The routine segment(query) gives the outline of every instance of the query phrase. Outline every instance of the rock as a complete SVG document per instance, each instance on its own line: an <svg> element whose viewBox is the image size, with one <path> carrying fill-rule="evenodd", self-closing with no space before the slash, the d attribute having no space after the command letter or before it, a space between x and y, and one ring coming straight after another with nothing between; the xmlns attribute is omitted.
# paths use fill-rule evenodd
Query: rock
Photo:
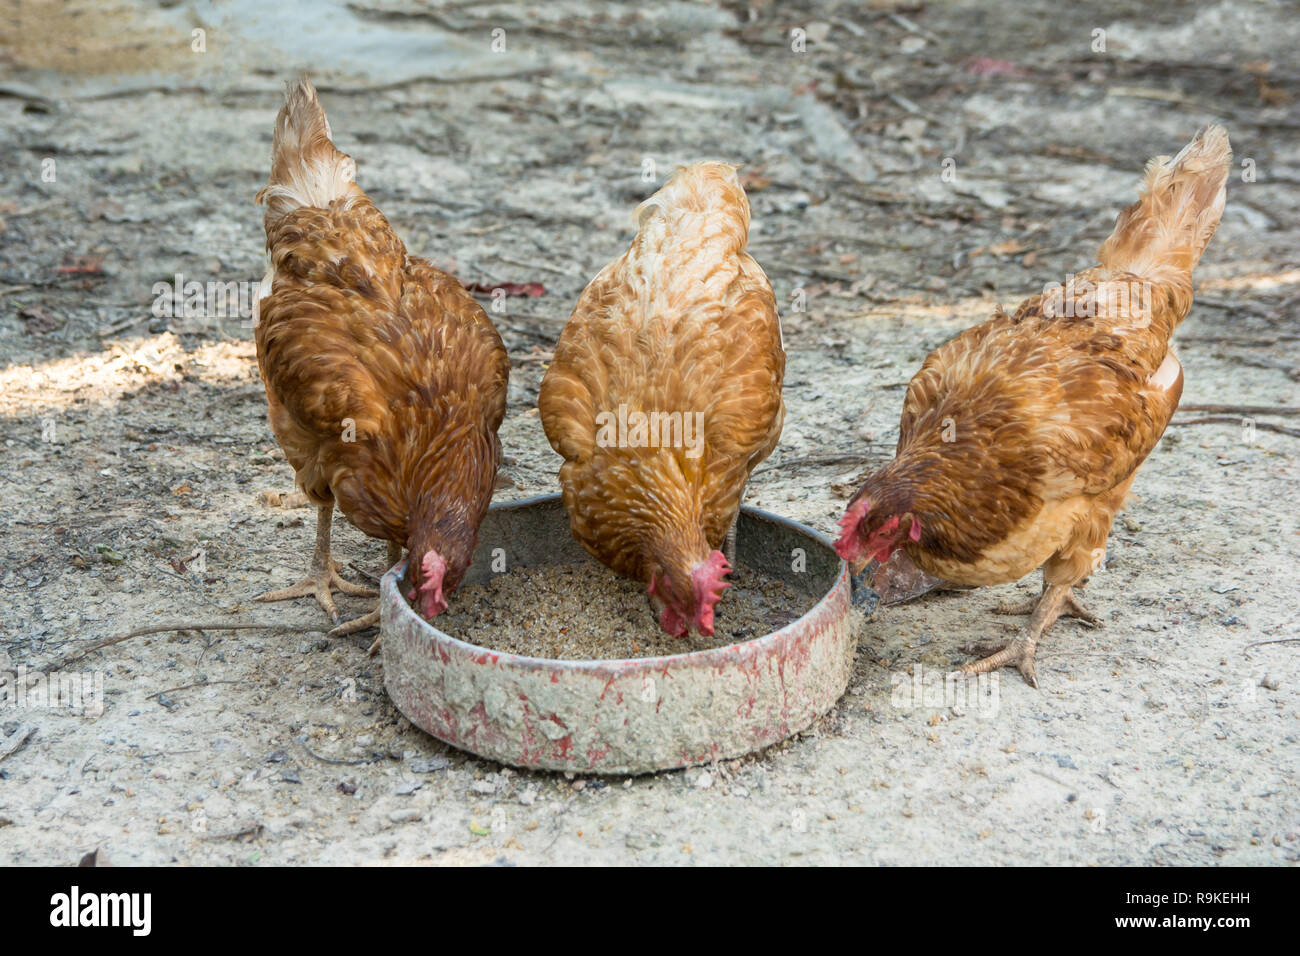
<svg viewBox="0 0 1300 956"><path fill-rule="evenodd" d="M660 846L662 837L658 834L648 830L631 830L625 835L624 844L629 849L637 851Z"/></svg>
<svg viewBox="0 0 1300 956"><path fill-rule="evenodd" d="M421 811L415 808L407 808L393 811L388 814L388 820L395 824L414 822L421 820Z"/></svg>
<svg viewBox="0 0 1300 956"><path fill-rule="evenodd" d="M710 788L713 784L713 775L706 770L699 770L688 772L687 779L688 785L695 789L705 790Z"/></svg>
<svg viewBox="0 0 1300 956"><path fill-rule="evenodd" d="M807 24L806 31L807 40L817 43L825 42L831 33L831 25L824 21L814 21Z"/></svg>
<svg viewBox="0 0 1300 956"><path fill-rule="evenodd" d="M411 761L409 768L411 772L419 774L429 774L444 770L450 766L450 762L446 758L440 757L433 757L429 758L417 759Z"/></svg>

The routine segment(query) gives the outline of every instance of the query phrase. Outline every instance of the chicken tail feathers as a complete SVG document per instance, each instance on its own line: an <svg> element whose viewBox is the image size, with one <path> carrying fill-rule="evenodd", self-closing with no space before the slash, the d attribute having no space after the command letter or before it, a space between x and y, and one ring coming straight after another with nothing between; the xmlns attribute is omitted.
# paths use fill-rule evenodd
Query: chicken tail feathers
<svg viewBox="0 0 1300 956"><path fill-rule="evenodd" d="M1232 154L1227 133L1221 126L1211 125L1202 130L1175 158L1157 157L1148 162L1140 198L1121 213L1112 234L1099 249L1099 263L1110 272L1123 272L1141 276L1159 285L1187 289L1187 304L1190 308L1190 281L1192 272L1217 229L1225 206L1226 184Z"/></svg>
<svg viewBox="0 0 1300 956"><path fill-rule="evenodd" d="M356 165L353 159L334 146L328 121L315 89L306 76L287 86L285 103L278 114L274 134L271 171L268 183L257 195L257 202L267 204L267 225L299 207L326 208L335 200L361 191L355 184Z"/></svg>

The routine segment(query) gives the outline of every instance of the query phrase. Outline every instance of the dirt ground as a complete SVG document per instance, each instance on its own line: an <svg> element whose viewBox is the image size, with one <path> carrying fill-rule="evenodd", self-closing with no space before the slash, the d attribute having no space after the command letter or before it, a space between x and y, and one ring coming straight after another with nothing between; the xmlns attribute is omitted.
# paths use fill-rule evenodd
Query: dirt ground
<svg viewBox="0 0 1300 956"><path fill-rule="evenodd" d="M8 12L0 73L0 667L52 670L87 644L159 623L263 621L299 631L190 630L132 638L61 667L103 680L103 714L0 704L0 863L70 863L98 847L115 863L847 863L1294 864L1300 860L1300 594L1297 590L1300 354L1300 134L1297 7L1282 3L866 2L487 5L379 0L332 4L20 2ZM254 604L254 595L298 579L312 545L313 513L274 504L293 478L268 428L248 321L204 302L166 314L174 283L256 283L263 271L261 216L251 199L264 180L281 83L306 67L319 84L338 144L357 159L360 181L412 247L474 283L542 282L544 296L512 299L495 318L513 357L502 500L555 490L556 463L534 409L549 350L584 283L632 237L631 210L680 163L707 157L744 163L754 211L751 249L772 278L785 314L788 419L780 449L754 476L748 502L831 531L855 479L892 453L904 385L930 349L991 312L1089 265L1150 156L1174 151L1210 120L1228 127L1237 157L1222 225L1198 272L1197 304L1176 338L1187 376L1183 403L1233 405L1229 413L1184 411L1144 468L1087 595L1103 626L1057 625L1039 652L1040 690L1005 672L993 707L911 694L969 657L961 648L1017 626L988 608L1039 586L1037 580L882 609L863 631L851 685L839 705L810 731L763 754L702 769L621 780L514 771L449 749L408 724L388 701L369 635L327 641L315 603ZM350 578L380 572L385 548L338 521L334 542Z"/></svg>

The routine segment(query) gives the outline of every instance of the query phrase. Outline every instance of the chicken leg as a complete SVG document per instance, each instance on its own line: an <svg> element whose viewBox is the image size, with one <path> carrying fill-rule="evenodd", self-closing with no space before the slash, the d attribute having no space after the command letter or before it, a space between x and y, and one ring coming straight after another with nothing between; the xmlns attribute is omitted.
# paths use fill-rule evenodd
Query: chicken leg
<svg viewBox="0 0 1300 956"><path fill-rule="evenodd" d="M742 487L736 512L725 535L723 547L723 554L735 575L737 567L737 531L738 525L747 487L747 483Z"/></svg>
<svg viewBox="0 0 1300 956"><path fill-rule="evenodd" d="M317 538L307 577L295 585L260 595L258 601L279 601L312 595L336 624L339 616L330 588L336 588L343 593L355 596L375 596L377 592L365 586L350 583L341 578L338 573L340 566L330 558L330 532L334 505L332 503L318 507Z"/></svg>
<svg viewBox="0 0 1300 956"><path fill-rule="evenodd" d="M377 606L372 612L341 624L330 631L327 636L332 637L339 637L363 631L369 628L378 626L380 615L379 607ZM401 558L402 546L399 542L389 541L387 545L387 562L385 568L385 573L393 567ZM368 654L372 657L377 651L381 641L377 638L369 649Z"/></svg>
<svg viewBox="0 0 1300 956"><path fill-rule="evenodd" d="M1001 647L989 656L960 668L959 673L970 675L989 672L1013 663L1031 686L1038 688L1035 664L1036 643L1060 616L1071 616L1079 618L1091 627L1099 620L1087 610L1078 599L1069 585L1054 584L1045 586L1039 598L1026 605L1002 606L995 610L999 613L1030 613L1030 618L1020 636Z"/></svg>
<svg viewBox="0 0 1300 956"><path fill-rule="evenodd" d="M724 556L733 570L736 568L736 545L737 527L739 516L739 511L729 527L725 537L723 550Z"/></svg>

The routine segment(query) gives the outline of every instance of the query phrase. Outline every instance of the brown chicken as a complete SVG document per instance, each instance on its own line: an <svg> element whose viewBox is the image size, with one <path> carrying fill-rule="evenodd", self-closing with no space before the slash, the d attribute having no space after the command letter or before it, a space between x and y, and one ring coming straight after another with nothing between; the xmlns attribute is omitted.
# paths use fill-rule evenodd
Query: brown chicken
<svg viewBox="0 0 1300 956"><path fill-rule="evenodd" d="M714 612L734 560L734 528L748 475L777 445L785 415L781 391L785 360L774 293L764 272L746 252L750 207L732 165L709 162L685 167L639 207L639 233L627 252L604 268L584 291L559 341L539 397L541 418L550 443L565 459L559 476L574 536L592 555L622 575L648 583L651 604L668 634L713 633Z"/></svg>
<svg viewBox="0 0 1300 956"><path fill-rule="evenodd" d="M290 89L276 123L270 181L257 198L266 204L265 226L270 266L259 293L255 332L259 365L266 388L271 426L305 494L318 508L317 542L307 578L297 585L261 596L262 601L313 595L333 620L339 619L330 588L350 594L374 593L342 580L330 556L329 537L334 504L366 535L388 541L390 566L409 548L408 595L427 618L443 611L470 564L479 526L490 501L502 452L497 432L505 411L509 362L501 339L481 307L459 283L424 260L411 257L382 214L355 183L355 162L333 146L326 117L311 83L303 79ZM349 633L375 624L378 611L339 626L332 633Z"/></svg>
<svg viewBox="0 0 1300 956"><path fill-rule="evenodd" d="M1100 265L1025 300L1012 316L1001 311L932 352L911 382L904 403L896 458L865 481L842 518L837 550L858 574L870 559L884 562L900 547L920 570L959 585L980 586L1014 581L1042 567L1043 593L1029 604L997 610L1031 615L1020 637L962 671L976 674L1012 664L1036 687L1035 650L1041 635L1064 613L1095 623L1072 589L1099 567L1114 515L1121 508L1137 470L1159 440L1179 402L1184 378L1169 338L1192 304L1192 272L1220 222L1231 153L1225 130L1209 126L1175 158L1161 157L1148 164L1142 197L1124 211L1098 255Z"/></svg>

